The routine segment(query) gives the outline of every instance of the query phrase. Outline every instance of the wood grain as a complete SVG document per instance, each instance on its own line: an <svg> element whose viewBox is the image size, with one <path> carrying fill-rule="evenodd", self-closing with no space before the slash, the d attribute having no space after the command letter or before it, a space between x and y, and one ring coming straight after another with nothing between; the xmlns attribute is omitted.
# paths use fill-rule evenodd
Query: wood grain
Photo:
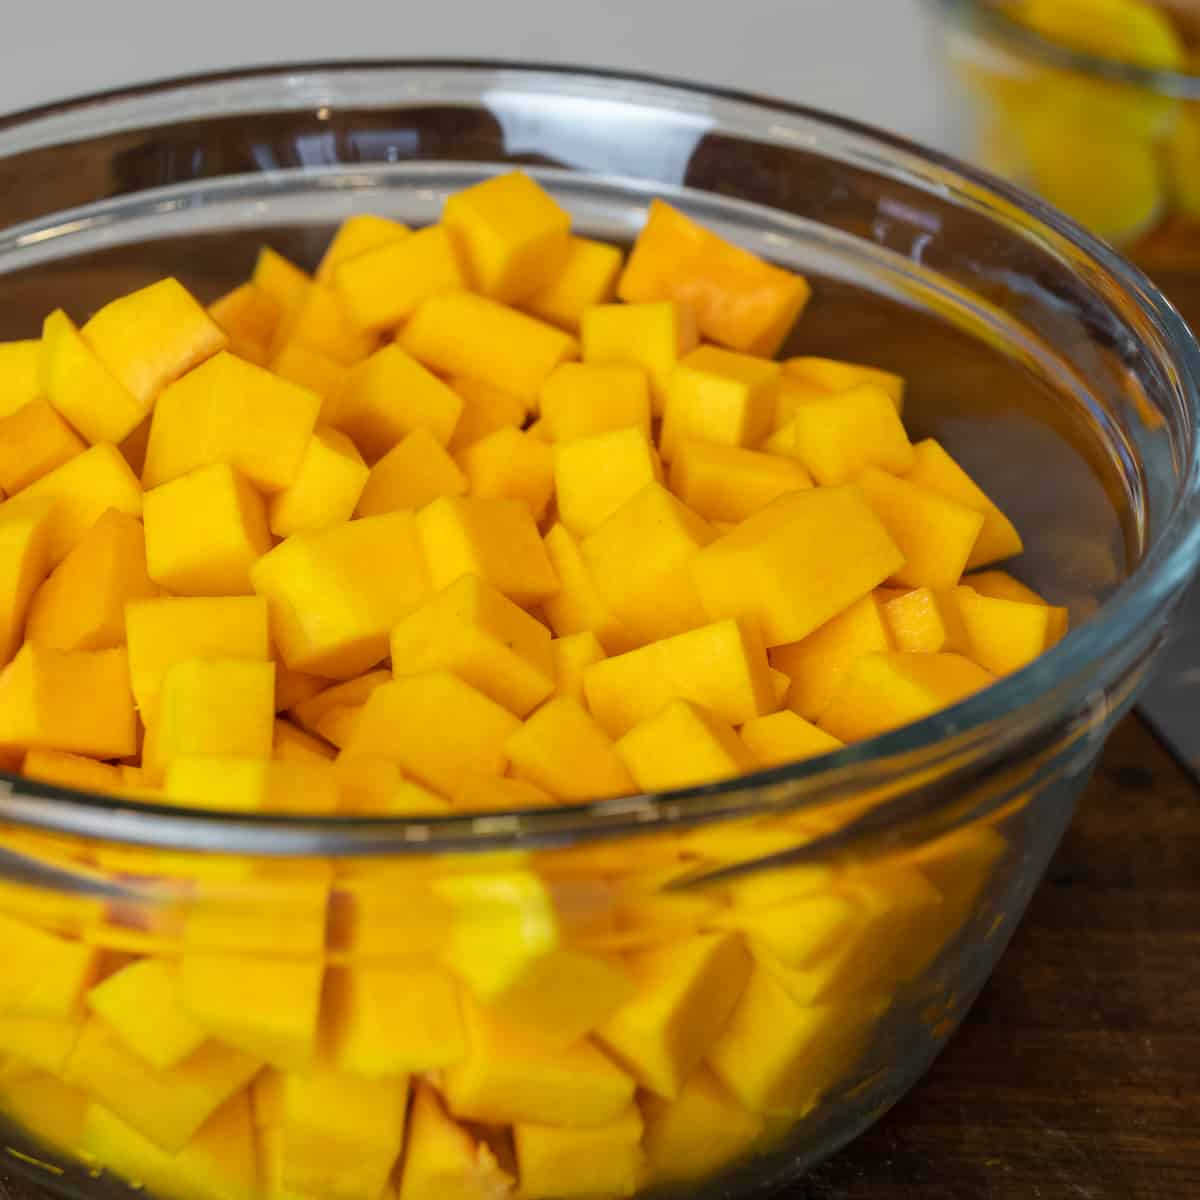
<svg viewBox="0 0 1200 1200"><path fill-rule="evenodd" d="M1084 804L1014 941L960 1031L924 1081L873 1129L807 1179L779 1193L776 1200L1184 1200L1200 1196L1200 798L1185 774L1138 718L1130 718L1114 734ZM0 1176L0 1200L46 1200L45 1193Z"/></svg>

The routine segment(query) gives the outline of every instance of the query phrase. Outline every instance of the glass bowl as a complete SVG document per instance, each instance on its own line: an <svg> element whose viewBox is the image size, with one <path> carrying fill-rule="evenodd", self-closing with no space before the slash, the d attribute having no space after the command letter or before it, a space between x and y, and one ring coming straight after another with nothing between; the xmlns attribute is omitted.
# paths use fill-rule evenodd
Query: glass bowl
<svg viewBox="0 0 1200 1200"><path fill-rule="evenodd" d="M1193 56L1189 70L1162 70L1132 65L1067 48L1015 22L994 0L930 0L929 8L937 14L942 44L961 103L955 149L983 163L987 168L1035 191L1125 252L1151 274L1194 327L1200 322L1200 61Z"/></svg>
<svg viewBox="0 0 1200 1200"><path fill-rule="evenodd" d="M446 193L515 164L535 174L590 235L628 242L655 194L813 281L816 296L787 349L881 364L910 379L909 428L942 439L1014 516L1029 544L1015 571L1072 612L1075 630L1046 657L961 706L839 754L700 789L537 811L398 820L234 816L85 795L4 776L0 798L0 1101L10 1168L62 1193L120 1195L130 1182L167 1197L339 1200L610 1196L683 1188L693 1196L743 1196L795 1177L865 1129L912 1085L945 1043L995 964L1045 869L1111 727L1133 702L1196 560L1200 357L1180 318L1135 269L1049 208L967 167L859 126L751 97L601 73L480 62L294 66L168 83L39 110L0 122L0 337L36 336L43 314L63 301L78 318L114 295L174 272L208 301L247 275L263 241L311 266L338 221L366 210L421 224L436 218Z"/></svg>

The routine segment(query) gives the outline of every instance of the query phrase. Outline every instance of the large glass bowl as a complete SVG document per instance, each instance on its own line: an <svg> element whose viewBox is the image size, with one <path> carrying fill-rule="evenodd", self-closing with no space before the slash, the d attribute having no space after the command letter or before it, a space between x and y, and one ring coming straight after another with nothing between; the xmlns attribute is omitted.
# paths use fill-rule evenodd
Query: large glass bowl
<svg viewBox="0 0 1200 1200"><path fill-rule="evenodd" d="M740 1196L798 1175L862 1131L912 1085L952 1033L1020 920L1113 724L1133 701L1196 559L1200 357L1181 320L1134 268L1052 210L968 168L859 126L748 97L628 77L496 64L404 63L292 67L169 83L0 121L0 337L35 336L45 312L63 302L78 318L119 292L174 272L209 300L247 274L263 241L311 266L336 223L356 211L430 222L448 192L516 163L537 175L592 236L631 240L650 196L661 195L741 243L810 276L816 295L788 348L880 364L908 376L913 435L940 437L1013 514L1030 547L1014 571L1073 612L1074 632L1042 660L961 706L836 755L689 792L522 813L400 820L235 817L97 798L5 777L0 797L0 1093L10 1169L74 1195L119 1194L127 1180L169 1197L435 1200L480 1196L595 1197L682 1186L689 1195Z"/></svg>

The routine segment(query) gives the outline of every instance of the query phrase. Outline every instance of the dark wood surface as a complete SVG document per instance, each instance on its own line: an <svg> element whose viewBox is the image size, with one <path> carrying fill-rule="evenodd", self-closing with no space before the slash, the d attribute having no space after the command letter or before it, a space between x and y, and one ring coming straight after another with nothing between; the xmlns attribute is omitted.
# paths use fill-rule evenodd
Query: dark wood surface
<svg viewBox="0 0 1200 1200"><path fill-rule="evenodd" d="M791 1200L1184 1200L1200 1197L1200 792L1136 716L1115 731L1085 802L1020 930L962 1028L924 1081L874 1128L813 1175L780 1195ZM0 1200L46 1200L32 1188L0 1176Z"/></svg>

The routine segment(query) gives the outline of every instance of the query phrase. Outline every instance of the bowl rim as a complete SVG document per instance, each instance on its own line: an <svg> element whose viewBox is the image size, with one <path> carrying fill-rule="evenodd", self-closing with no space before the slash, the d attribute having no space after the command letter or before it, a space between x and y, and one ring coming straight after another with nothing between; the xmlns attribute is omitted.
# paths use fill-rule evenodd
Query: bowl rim
<svg viewBox="0 0 1200 1200"><path fill-rule="evenodd" d="M1064 45L1019 22L993 0L924 0L958 22L1001 42L1010 50L1048 67L1088 76L1103 81L1142 89L1182 99L1200 99L1200 71L1147 67Z"/></svg>
<svg viewBox="0 0 1200 1200"><path fill-rule="evenodd" d="M0 822L74 838L188 852L294 857L367 857L573 845L611 837L667 832L717 820L816 807L867 794L900 797L839 832L810 843L814 853L849 843L862 833L887 835L889 823L947 815L938 834L956 826L949 815L961 797L963 768L994 764L1016 745L1028 745L1053 725L1056 739L1092 734L1111 710L1111 678L1096 684L1096 670L1119 658L1128 641L1179 596L1200 558L1200 347L1175 309L1138 268L1044 201L955 158L853 119L736 89L704 86L645 73L513 60L437 58L291 62L178 76L41 105L0 118L0 133L114 102L160 97L176 90L295 75L327 76L366 71L397 73L443 70L522 77L533 87L539 78L653 87L691 100L749 105L767 122L789 119L868 146L907 167L925 169L915 182L993 201L989 213L1018 213L1027 233L1112 278L1154 331L1175 399L1190 416L1174 501L1156 538L1095 616L1034 663L947 710L834 753L704 786L533 810L405 817L243 813L135 800L45 784L0 771ZM766 792L781 785L804 786L784 803ZM14 856L0 848L0 873Z"/></svg>

